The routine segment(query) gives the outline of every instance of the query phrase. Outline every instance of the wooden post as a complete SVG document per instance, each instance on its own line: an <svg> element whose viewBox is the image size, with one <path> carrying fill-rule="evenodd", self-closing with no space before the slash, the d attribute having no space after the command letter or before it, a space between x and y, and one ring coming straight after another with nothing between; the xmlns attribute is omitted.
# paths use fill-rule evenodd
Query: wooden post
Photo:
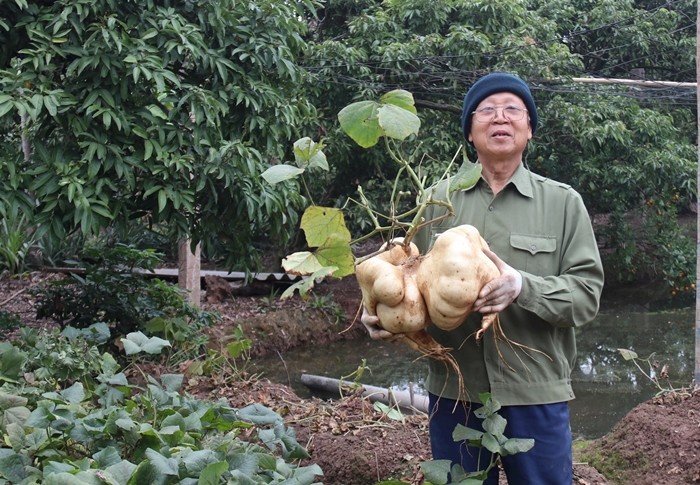
<svg viewBox="0 0 700 485"><path fill-rule="evenodd" d="M201 273L200 260L201 254L200 245L196 246L194 253L191 251L191 240L184 240L179 243L178 254L178 286L188 292L188 297L192 305L199 307L201 302Z"/></svg>

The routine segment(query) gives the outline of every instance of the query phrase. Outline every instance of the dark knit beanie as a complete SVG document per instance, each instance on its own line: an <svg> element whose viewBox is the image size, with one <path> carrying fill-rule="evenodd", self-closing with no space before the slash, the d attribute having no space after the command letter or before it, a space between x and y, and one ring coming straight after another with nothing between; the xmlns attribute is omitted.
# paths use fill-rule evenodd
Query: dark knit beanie
<svg viewBox="0 0 700 485"><path fill-rule="evenodd" d="M465 96L461 122L464 137L467 139L471 128L472 113L476 108L484 99L493 94L503 92L509 92L514 94L522 99L528 111L528 115L530 119L532 134L536 131L538 119L536 106L529 88L521 78L514 75L505 73L492 73L482 77L473 84Z"/></svg>

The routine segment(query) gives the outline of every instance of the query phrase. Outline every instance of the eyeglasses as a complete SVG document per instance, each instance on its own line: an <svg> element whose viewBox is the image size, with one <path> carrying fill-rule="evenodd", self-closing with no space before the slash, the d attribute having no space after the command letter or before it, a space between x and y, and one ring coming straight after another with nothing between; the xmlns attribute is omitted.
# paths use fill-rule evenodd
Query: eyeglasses
<svg viewBox="0 0 700 485"><path fill-rule="evenodd" d="M510 121L519 121L523 119L528 110L514 106L509 105L507 106L486 106L478 109L472 112L477 122L491 122L496 116L499 108L501 109L504 117Z"/></svg>

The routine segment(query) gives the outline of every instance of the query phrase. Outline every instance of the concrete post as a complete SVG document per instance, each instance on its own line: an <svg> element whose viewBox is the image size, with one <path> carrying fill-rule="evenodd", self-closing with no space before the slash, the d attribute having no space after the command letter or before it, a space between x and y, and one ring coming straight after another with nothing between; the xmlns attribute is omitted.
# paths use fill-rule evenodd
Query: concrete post
<svg viewBox="0 0 700 485"><path fill-rule="evenodd" d="M188 297L192 305L199 307L201 302L201 283L200 260L201 254L200 245L196 246L194 253L191 250L191 240L184 240L179 243L178 254L178 286L188 292Z"/></svg>

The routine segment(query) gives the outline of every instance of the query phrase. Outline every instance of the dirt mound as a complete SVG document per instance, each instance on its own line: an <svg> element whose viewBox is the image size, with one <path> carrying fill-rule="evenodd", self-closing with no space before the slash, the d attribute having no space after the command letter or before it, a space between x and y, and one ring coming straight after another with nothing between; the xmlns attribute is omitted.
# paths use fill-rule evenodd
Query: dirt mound
<svg viewBox="0 0 700 485"><path fill-rule="evenodd" d="M700 391L674 393L640 404L631 411L605 436L595 441L583 451L583 455L612 481L623 484L648 485L671 485L700 483Z"/></svg>

